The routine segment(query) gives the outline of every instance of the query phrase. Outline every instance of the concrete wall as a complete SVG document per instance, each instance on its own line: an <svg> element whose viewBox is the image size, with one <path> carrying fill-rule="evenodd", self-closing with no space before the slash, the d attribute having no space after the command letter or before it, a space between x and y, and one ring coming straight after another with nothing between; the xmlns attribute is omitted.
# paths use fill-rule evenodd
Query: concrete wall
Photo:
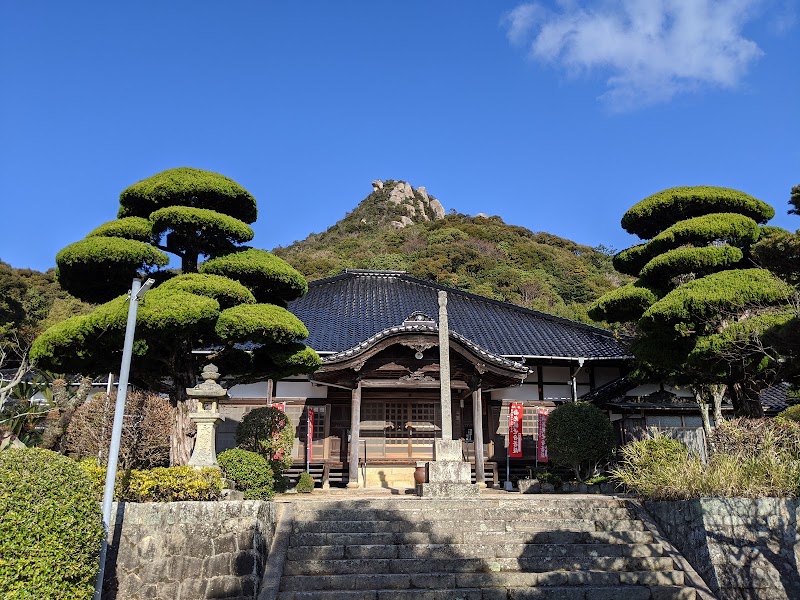
<svg viewBox="0 0 800 600"><path fill-rule="evenodd" d="M679 501L645 502L644 505L670 540L688 560L709 586L722 600L735 599L783 600L800 598L800 574L797 569L800 556L800 539L797 516L800 501L792 499L765 498L759 499L729 498L708 498L699 500Z"/></svg>
<svg viewBox="0 0 800 600"><path fill-rule="evenodd" d="M260 501L222 501L218 502L126 503L114 504L115 521L105 571L104 600L186 600L215 599L242 600L255 598L263 575L263 570L275 530L276 512L275 503Z"/></svg>

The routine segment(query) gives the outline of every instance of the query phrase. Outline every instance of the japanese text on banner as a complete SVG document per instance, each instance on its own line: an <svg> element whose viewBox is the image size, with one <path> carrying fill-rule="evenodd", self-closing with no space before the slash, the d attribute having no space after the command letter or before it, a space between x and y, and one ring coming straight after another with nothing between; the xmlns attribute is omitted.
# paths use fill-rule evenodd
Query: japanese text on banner
<svg viewBox="0 0 800 600"><path fill-rule="evenodd" d="M537 462L548 462L548 454L546 442L546 428L549 412L545 409L537 409L538 426L537 453Z"/></svg>
<svg viewBox="0 0 800 600"><path fill-rule="evenodd" d="M509 457L514 458L522 458L522 429L524 406L522 403L512 402L509 406L509 416L508 427L509 437L508 446Z"/></svg>

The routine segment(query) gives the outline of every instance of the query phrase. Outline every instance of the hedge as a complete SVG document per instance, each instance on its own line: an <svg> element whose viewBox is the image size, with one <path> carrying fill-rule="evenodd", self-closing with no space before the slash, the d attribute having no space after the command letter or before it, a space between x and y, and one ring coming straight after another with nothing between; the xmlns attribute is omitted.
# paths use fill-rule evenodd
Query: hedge
<svg viewBox="0 0 800 600"><path fill-rule="evenodd" d="M2 505L0 512L0 598L52 598L89 599L93 594L103 530L100 507L92 491L90 479L73 460L48 450L29 448L0 452L0 498Z"/></svg>
<svg viewBox="0 0 800 600"><path fill-rule="evenodd" d="M649 262L653 257L649 251L647 244L640 244L631 247L616 254L612 260L613 265L616 270L629 275L636 277L638 276L643 266Z"/></svg>
<svg viewBox="0 0 800 600"><path fill-rule="evenodd" d="M242 304L252 304L256 302L252 293L240 283L226 277L211 274L187 273L172 278L166 281L158 287L163 290L175 289L210 298L217 300L223 309Z"/></svg>
<svg viewBox="0 0 800 600"><path fill-rule="evenodd" d="M738 312L749 306L760 306L777 302L787 298L791 292L789 286L777 279L774 275L763 269L741 269L719 272L686 283L670 292L647 309L639 323L644 328L656 327L660 325L694 321L703 322L715 319L723 315Z"/></svg>
<svg viewBox="0 0 800 600"><path fill-rule="evenodd" d="M203 245L221 238L238 243L250 241L254 236L253 229L240 220L225 214L213 210L181 206L169 206L153 212L150 217L154 234L159 235L170 230L193 237L197 235L198 231L202 233L199 243Z"/></svg>
<svg viewBox="0 0 800 600"><path fill-rule="evenodd" d="M660 283L666 287L666 283L671 279L680 275L692 274L698 278L713 272L731 268L742 260L743 254L740 249L727 245L722 246L690 247L671 250L657 256L650 261L642 268L640 275L642 279Z"/></svg>
<svg viewBox="0 0 800 600"><path fill-rule="evenodd" d="M243 304L226 309L221 312L216 324L216 333L221 339L235 341L248 340L256 343L271 344L284 344L308 337L308 331L302 321L286 309L272 304Z"/></svg>
<svg viewBox="0 0 800 600"><path fill-rule="evenodd" d="M269 303L288 301L298 298L308 292L308 285L303 275L280 258L264 250L250 248L245 250L210 259L198 267L200 272L224 276L238 281L250 289L258 302Z"/></svg>
<svg viewBox="0 0 800 600"><path fill-rule="evenodd" d="M587 312L591 318L598 321L619 322L637 321L649 307L659 299L654 292L648 288L634 283L622 286L605 294L590 305Z"/></svg>
<svg viewBox="0 0 800 600"><path fill-rule="evenodd" d="M256 201L253 196L233 180L218 173L191 168L184 167L167 170L140 181L124 190L120 195L119 217L135 216L148 217L152 212L167 206L177 205L208 209L229 215L247 223L253 223L257 217Z"/></svg>
<svg viewBox="0 0 800 600"><path fill-rule="evenodd" d="M86 237L116 237L144 242L149 242L152 237L152 224L148 219L141 217L125 217L102 224L90 232Z"/></svg>
<svg viewBox="0 0 800 600"><path fill-rule="evenodd" d="M156 248L144 242L116 237L91 237L71 244L63 249L56 255L57 279L63 288L80 299L94 303L107 301L129 290L133 278L139 271L166 266L169 262L168 256Z"/></svg>
<svg viewBox="0 0 800 600"><path fill-rule="evenodd" d="M119 501L144 502L200 501L218 500L222 489L222 477L219 469L213 468L196 469L188 466L176 466L141 470L118 471L115 480L114 500ZM102 500L105 485L106 467L98 464L93 460L84 460L79 463L80 467L90 478L92 491L96 500Z"/></svg>
<svg viewBox="0 0 800 600"><path fill-rule="evenodd" d="M649 239L678 222L687 219L713 213L735 213L745 215L760 223L764 223L774 217L775 210L766 203L738 190L711 186L696 186L692 187L677 187L664 190L650 196L631 207L622 218L621 223L625 230L644 239Z"/></svg>

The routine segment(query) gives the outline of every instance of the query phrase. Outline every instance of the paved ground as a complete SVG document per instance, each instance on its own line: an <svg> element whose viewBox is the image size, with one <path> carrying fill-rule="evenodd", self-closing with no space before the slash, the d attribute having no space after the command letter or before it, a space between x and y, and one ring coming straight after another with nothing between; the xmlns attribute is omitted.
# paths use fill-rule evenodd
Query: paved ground
<svg viewBox="0 0 800 600"><path fill-rule="evenodd" d="M424 500L414 495L414 488L401 489L391 488L374 487L353 489L341 488L331 488L327 490L316 489L310 494L292 493L287 493L275 495L274 502L300 502L322 500L359 498L368 499L381 499L392 498L414 500ZM574 493L566 494L551 493L547 494L521 494L517 492L508 492L502 489L487 488L480 491L480 497L516 499L522 500L546 497L551 498L555 501L560 498L580 499L584 498L588 499L602 497L627 497L623 495L581 494Z"/></svg>

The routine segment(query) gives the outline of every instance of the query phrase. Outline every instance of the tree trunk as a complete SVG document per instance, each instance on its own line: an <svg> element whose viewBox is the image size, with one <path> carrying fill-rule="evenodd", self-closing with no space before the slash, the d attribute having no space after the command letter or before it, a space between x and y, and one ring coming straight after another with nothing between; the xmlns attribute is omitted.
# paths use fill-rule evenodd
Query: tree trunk
<svg viewBox="0 0 800 600"><path fill-rule="evenodd" d="M724 419L722 412L722 403L726 390L726 386L722 384L712 386L711 390L713 401L713 410L715 427L716 426L720 425Z"/></svg>
<svg viewBox="0 0 800 600"><path fill-rule="evenodd" d="M189 398L175 402L175 408L174 413L175 419L172 433L170 437L170 465L175 466L186 465L190 459L193 448L196 427L189 417L189 413L196 411L196 400Z"/></svg>
<svg viewBox="0 0 800 600"><path fill-rule="evenodd" d="M704 444L707 456L711 451L710 442L712 430L709 415L709 411L710 407L707 398L705 389L701 387L693 387L692 390L700 412L704 434Z"/></svg>
<svg viewBox="0 0 800 600"><path fill-rule="evenodd" d="M174 388L171 394L171 401L174 408L175 419L172 433L170 437L170 462L171 466L186 465L190 459L193 447L196 427L189 417L189 413L196 411L197 401L186 394L186 389L195 385L197 377L194 372L192 361L185 359L179 361L181 368L177 369L174 378Z"/></svg>
<svg viewBox="0 0 800 600"><path fill-rule="evenodd" d="M740 417L757 418L763 418L764 414L758 395L758 391L754 389L750 389L742 382L735 382L728 385L728 389L733 405L735 415Z"/></svg>

